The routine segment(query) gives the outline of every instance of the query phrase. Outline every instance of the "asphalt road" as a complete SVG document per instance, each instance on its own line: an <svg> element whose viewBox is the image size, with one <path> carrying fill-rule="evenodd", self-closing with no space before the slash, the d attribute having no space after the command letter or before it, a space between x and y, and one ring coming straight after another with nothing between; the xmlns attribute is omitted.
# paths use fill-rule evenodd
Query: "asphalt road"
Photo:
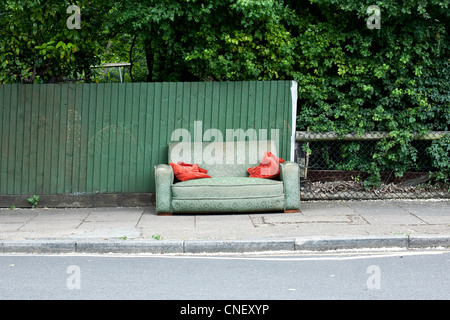
<svg viewBox="0 0 450 320"><path fill-rule="evenodd" d="M7 254L0 255L0 299L70 299L119 299L198 300L202 299L233 300L349 299L450 299L450 250L428 250L354 251L283 254L227 255L45 255Z"/></svg>

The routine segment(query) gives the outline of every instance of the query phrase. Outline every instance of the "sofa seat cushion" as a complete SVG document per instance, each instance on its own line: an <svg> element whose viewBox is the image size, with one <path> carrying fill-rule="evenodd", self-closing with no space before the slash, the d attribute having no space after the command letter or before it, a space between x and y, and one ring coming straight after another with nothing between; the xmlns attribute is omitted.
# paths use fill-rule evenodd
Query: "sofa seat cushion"
<svg viewBox="0 0 450 320"><path fill-rule="evenodd" d="M191 180L177 183L172 186L172 195L174 199L200 199L253 198L260 198L279 196L283 196L283 185L282 181L266 179L242 177L215 177L208 179Z"/></svg>
<svg viewBox="0 0 450 320"><path fill-rule="evenodd" d="M199 198L184 199L174 198L172 202L172 209L174 213L203 213L218 212L222 213L261 212L265 212L269 211L273 212L285 210L285 203L284 196L272 196L268 197L227 198L205 199L197 199Z"/></svg>

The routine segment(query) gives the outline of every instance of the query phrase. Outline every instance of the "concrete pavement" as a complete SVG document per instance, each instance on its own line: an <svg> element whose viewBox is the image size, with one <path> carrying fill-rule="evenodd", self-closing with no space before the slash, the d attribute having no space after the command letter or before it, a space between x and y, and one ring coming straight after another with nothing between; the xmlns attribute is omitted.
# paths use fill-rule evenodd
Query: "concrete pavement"
<svg viewBox="0 0 450 320"><path fill-rule="evenodd" d="M450 199L437 200L313 201L303 201L299 213L208 214L161 216L156 215L154 206L145 207L95 208L76 208L0 209L0 252L97 253L115 252L132 253L190 253L316 250L395 247L402 248L450 247Z"/></svg>

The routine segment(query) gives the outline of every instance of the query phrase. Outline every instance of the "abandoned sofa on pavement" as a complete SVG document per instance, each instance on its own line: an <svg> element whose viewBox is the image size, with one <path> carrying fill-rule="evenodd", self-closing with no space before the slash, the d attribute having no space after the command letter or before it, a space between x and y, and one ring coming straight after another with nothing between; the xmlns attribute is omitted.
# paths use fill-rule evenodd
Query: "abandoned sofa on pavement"
<svg viewBox="0 0 450 320"><path fill-rule="evenodd" d="M274 141L237 141L233 142L177 142L169 144L168 153L168 162L173 164L180 162L195 164L204 169L211 178L194 179L180 182L176 179L171 164L160 164L155 166L156 210L159 215L169 215L173 213L229 213L252 212L298 212L300 206L299 169L296 163L288 161L279 164L279 174L277 178L268 179L264 178L250 178L247 169L258 166L266 151L273 152L277 150Z"/></svg>

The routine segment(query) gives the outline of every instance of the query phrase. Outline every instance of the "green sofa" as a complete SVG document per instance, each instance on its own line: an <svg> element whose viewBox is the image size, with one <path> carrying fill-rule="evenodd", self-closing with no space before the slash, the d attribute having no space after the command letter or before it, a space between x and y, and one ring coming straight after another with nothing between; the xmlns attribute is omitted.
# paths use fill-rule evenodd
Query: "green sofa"
<svg viewBox="0 0 450 320"><path fill-rule="evenodd" d="M280 173L278 179L249 178L247 169L258 165L265 151L275 150L275 145L273 141L238 141L236 142L178 142L169 144L168 153L168 163L175 163L179 161L192 164L197 163L201 168L206 169L212 178L198 179L179 182L175 177L171 166L167 164L160 164L155 166L156 210L158 215L170 215L174 213L224 213L257 212L274 212L278 211L291 212L298 212L300 205L299 178L298 164L288 161L280 163Z"/></svg>

